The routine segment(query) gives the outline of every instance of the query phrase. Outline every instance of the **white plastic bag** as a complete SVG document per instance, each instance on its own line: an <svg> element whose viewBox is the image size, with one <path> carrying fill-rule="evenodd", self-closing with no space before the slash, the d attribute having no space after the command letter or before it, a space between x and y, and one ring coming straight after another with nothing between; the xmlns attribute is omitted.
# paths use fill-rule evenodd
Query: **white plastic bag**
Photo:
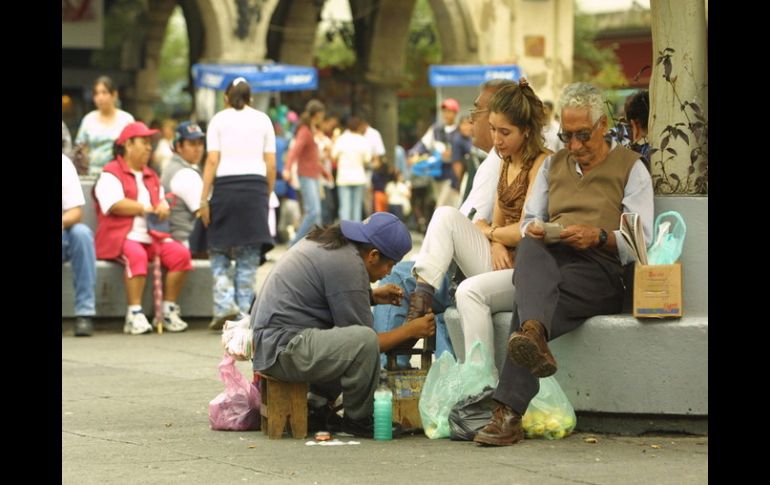
<svg viewBox="0 0 770 485"><path fill-rule="evenodd" d="M241 320L235 321L227 320L224 325L221 340L226 353L236 359L241 361L250 360L253 354L253 333L250 327L250 316L244 316Z"/></svg>

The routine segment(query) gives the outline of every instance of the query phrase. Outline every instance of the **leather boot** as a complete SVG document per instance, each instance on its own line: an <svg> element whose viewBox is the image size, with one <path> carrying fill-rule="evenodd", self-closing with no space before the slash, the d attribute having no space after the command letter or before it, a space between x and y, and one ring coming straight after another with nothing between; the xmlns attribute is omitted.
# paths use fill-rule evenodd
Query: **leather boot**
<svg viewBox="0 0 770 485"><path fill-rule="evenodd" d="M432 305L433 295L422 291L413 291L409 297L409 306L405 321L406 322L422 316L432 311ZM408 339L397 346L396 348L403 349L408 349L413 347L419 339ZM426 339L426 350L435 350L435 336Z"/></svg>
<svg viewBox="0 0 770 485"><path fill-rule="evenodd" d="M432 311L432 305L433 295L423 291L415 291L410 294L408 312L406 317L406 321L409 321L413 319L418 318Z"/></svg>
<svg viewBox="0 0 770 485"><path fill-rule="evenodd" d="M485 445L500 446L505 446L512 445L522 440L524 436L521 417L508 406L504 404L498 404L492 414L492 419L486 426L476 433L473 441Z"/></svg>
<svg viewBox="0 0 770 485"><path fill-rule="evenodd" d="M527 320L521 326L520 330L513 333L509 339L508 344L508 356L513 362L530 370L534 376L541 378L547 377L553 375L557 369L557 365L555 359L550 350L547 343L544 326L539 321L533 320Z"/></svg>

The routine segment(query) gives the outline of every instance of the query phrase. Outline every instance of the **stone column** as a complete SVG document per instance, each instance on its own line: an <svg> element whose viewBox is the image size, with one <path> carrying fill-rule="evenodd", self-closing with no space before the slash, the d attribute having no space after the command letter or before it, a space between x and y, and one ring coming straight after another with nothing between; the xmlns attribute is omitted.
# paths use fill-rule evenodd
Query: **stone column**
<svg viewBox="0 0 770 485"><path fill-rule="evenodd" d="M651 156L653 178L656 194L706 195L708 191L708 133L707 129L708 111L706 19L705 4L703 0L651 0L654 67L650 89L651 110L648 130L651 146L659 150Z"/></svg>
<svg viewBox="0 0 770 485"><path fill-rule="evenodd" d="M367 121L381 133L385 147L387 161L392 164L395 160L394 155L394 150L395 146L398 142L398 100L396 94L397 90L401 83L398 81L375 80L371 79L369 83L372 95L372 119Z"/></svg>
<svg viewBox="0 0 770 485"><path fill-rule="evenodd" d="M318 9L315 2L308 0L294 0L290 8L289 14L283 27L283 39L280 51L280 62L290 64L312 66L315 36L317 29L317 23Z"/></svg>

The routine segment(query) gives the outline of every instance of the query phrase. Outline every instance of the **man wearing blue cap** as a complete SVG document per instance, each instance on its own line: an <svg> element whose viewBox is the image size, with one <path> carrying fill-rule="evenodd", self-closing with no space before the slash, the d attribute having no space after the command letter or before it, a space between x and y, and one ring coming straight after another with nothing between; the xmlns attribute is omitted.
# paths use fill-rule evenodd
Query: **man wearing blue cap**
<svg viewBox="0 0 770 485"><path fill-rule="evenodd" d="M200 208L200 196L203 185L199 165L202 160L205 146L204 142L205 134L195 122L186 121L179 124L176 129L173 147L174 153L172 158L166 165L162 173L161 180L171 210L169 218L172 238L183 243L189 249L189 244L188 240L192 231L197 214Z"/></svg>
<svg viewBox="0 0 770 485"><path fill-rule="evenodd" d="M412 249L411 236L403 223L390 213L378 212L361 222L343 221L338 224L316 228L281 257L267 278L251 312L251 324L254 334L254 370L286 382L308 382L312 393L333 403L341 391L344 396L344 416L341 423L342 430L357 436L372 437L373 394L378 384L379 368L379 352L388 350L406 341L435 335L435 326L432 313L410 321L394 330L377 334L374 330L370 304L399 304L404 295L403 290L395 285L384 285L372 290L371 284L387 275L395 264Z"/></svg>

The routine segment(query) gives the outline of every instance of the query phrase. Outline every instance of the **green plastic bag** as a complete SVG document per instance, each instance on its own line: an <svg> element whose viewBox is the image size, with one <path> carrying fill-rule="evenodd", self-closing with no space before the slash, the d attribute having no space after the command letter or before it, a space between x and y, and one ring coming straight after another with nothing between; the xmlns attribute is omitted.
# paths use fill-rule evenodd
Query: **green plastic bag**
<svg viewBox="0 0 770 485"><path fill-rule="evenodd" d="M676 262L681 254L684 241L686 234L686 225L680 213L676 211L667 211L659 215L655 220L654 229L653 243L647 252L649 265L672 264Z"/></svg>
<svg viewBox="0 0 770 485"><path fill-rule="evenodd" d="M522 424L527 438L561 439L572 433L576 424L576 416L573 408L567 397L554 377L540 378L540 390L530 403L522 419Z"/></svg>
<svg viewBox="0 0 770 485"><path fill-rule="evenodd" d="M444 353L432 365L426 377L418 405L423 429L429 439L446 438L450 436L449 414L456 403L469 396L480 393L486 386L496 387L498 379L497 371L490 353L482 342L477 341L473 345L464 363L458 363L449 351Z"/></svg>

